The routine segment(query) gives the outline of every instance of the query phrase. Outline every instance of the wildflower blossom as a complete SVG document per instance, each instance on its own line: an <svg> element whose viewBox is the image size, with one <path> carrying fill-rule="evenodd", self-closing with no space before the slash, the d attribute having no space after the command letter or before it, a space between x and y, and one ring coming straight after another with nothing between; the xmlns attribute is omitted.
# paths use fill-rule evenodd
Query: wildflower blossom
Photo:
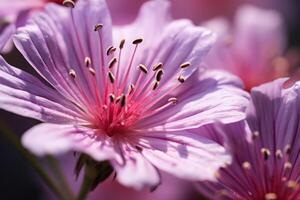
<svg viewBox="0 0 300 200"><path fill-rule="evenodd" d="M47 86L34 77L9 65L1 58L0 107L23 116L34 118L45 122L27 131L22 139L23 144L36 155L57 154L72 150L84 153L98 161L108 160L117 172L117 180L121 183L138 189L147 186L159 185L160 178L157 168L180 177L192 180L214 179L214 172L231 159L222 147L200 135L189 132L217 119L225 123L230 123L244 118L243 110L248 101L247 94L240 89L240 84L237 78L221 72L200 70L199 64L214 42L214 35L207 29L193 26L189 20L170 21L168 10L168 3L164 1L152 1L143 6L137 20L129 26L118 27L112 26L109 12L104 1L98 0L80 1L75 5L72 1L64 2L72 8L66 8L53 4L46 6L45 11L36 15L25 27L19 28L14 39L15 45L27 60L52 87Z"/></svg>
<svg viewBox="0 0 300 200"><path fill-rule="evenodd" d="M199 190L212 199L231 199L246 200L250 199L261 200L277 200L300 199L299 177L300 173L299 162L300 162L299 155L300 150L299 139L299 108L300 92L299 87L300 82L297 82L289 88L285 88L285 84L286 78L282 78L255 88L251 92L252 100L247 109L247 123L237 123L219 128L211 129L211 135L217 136L224 134L227 136L226 144L232 153L233 157L233 161L231 165L221 169L217 175L219 183L214 183L204 182L199 184Z"/></svg>
<svg viewBox="0 0 300 200"><path fill-rule="evenodd" d="M222 18L213 19L205 23L204 25L219 33L218 42L206 58L205 61L206 65L212 68L222 69L235 74L241 78L245 84L246 89L249 90L254 86L267 82L279 77L286 76L289 68L289 62L282 56L285 45L285 40L283 24L280 16L277 12L246 5L239 9L235 18L235 22L233 28L228 21Z"/></svg>

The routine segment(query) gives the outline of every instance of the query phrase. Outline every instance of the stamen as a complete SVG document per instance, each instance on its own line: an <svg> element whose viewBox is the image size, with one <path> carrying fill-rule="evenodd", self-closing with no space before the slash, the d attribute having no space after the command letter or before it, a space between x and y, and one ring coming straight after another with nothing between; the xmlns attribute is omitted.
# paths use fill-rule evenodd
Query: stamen
<svg viewBox="0 0 300 200"><path fill-rule="evenodd" d="M148 72L148 71L145 65L141 64L137 67L144 73L147 74Z"/></svg>
<svg viewBox="0 0 300 200"><path fill-rule="evenodd" d="M116 103L119 103L120 100L122 96L123 95L119 96L116 98Z"/></svg>
<svg viewBox="0 0 300 200"><path fill-rule="evenodd" d="M136 45L142 43L143 39L141 38L137 38L139 39L134 40L132 43Z"/></svg>
<svg viewBox="0 0 300 200"><path fill-rule="evenodd" d="M177 104L177 98L176 97L172 97L168 99L168 102L170 102L174 105Z"/></svg>
<svg viewBox="0 0 300 200"><path fill-rule="evenodd" d="M86 67L89 68L91 65L91 58L89 57L85 57L85 58L84 62Z"/></svg>
<svg viewBox="0 0 300 200"><path fill-rule="evenodd" d="M297 189L298 185L298 183L294 181L290 180L286 183L286 184L288 188L295 190Z"/></svg>
<svg viewBox="0 0 300 200"><path fill-rule="evenodd" d="M130 84L129 87L128 93L130 96L133 92L135 87L134 84Z"/></svg>
<svg viewBox="0 0 300 200"><path fill-rule="evenodd" d="M109 69L111 69L117 62L117 58L115 57L111 60L110 61L108 65Z"/></svg>
<svg viewBox="0 0 300 200"><path fill-rule="evenodd" d="M261 149L261 153L263 156L264 160L268 160L269 156L270 156L270 152L267 148L263 148Z"/></svg>
<svg viewBox="0 0 300 200"><path fill-rule="evenodd" d="M160 61L159 63L153 66L153 71L155 71L161 68L162 68L163 65Z"/></svg>
<svg viewBox="0 0 300 200"><path fill-rule="evenodd" d="M247 161L243 162L242 165L243 169L247 170L251 169L251 164Z"/></svg>
<svg viewBox="0 0 300 200"><path fill-rule="evenodd" d="M90 73L94 76L96 74L95 70L91 67L88 68L88 69Z"/></svg>
<svg viewBox="0 0 300 200"><path fill-rule="evenodd" d="M76 73L74 69L70 69L69 71L69 75L73 78L77 77L76 76Z"/></svg>
<svg viewBox="0 0 300 200"><path fill-rule="evenodd" d="M188 67L192 64L189 62L184 62L186 63L182 63L180 66L180 68L181 68L183 69Z"/></svg>
<svg viewBox="0 0 300 200"><path fill-rule="evenodd" d="M115 82L115 78L113 74L111 74L113 73L109 71L108 74L109 79L112 84Z"/></svg>
<svg viewBox="0 0 300 200"><path fill-rule="evenodd" d="M181 75L180 76L179 75L177 79L180 83L184 83L185 82L185 78Z"/></svg>
<svg viewBox="0 0 300 200"><path fill-rule="evenodd" d="M112 46L110 46L107 50L106 52L107 56L108 56L117 50L116 49L116 48Z"/></svg>
<svg viewBox="0 0 300 200"><path fill-rule="evenodd" d="M126 103L126 97L123 93L120 98L120 103L121 107L124 107Z"/></svg>
<svg viewBox="0 0 300 200"><path fill-rule="evenodd" d="M109 99L111 103L113 103L115 99L115 95L113 94L109 94Z"/></svg>
<svg viewBox="0 0 300 200"><path fill-rule="evenodd" d="M282 159L283 155L282 151L279 149L275 151L277 152L275 154L277 159Z"/></svg>
<svg viewBox="0 0 300 200"><path fill-rule="evenodd" d="M286 173L289 172L290 169L292 169L292 164L291 163L287 161L287 162L284 163L284 169Z"/></svg>
<svg viewBox="0 0 300 200"><path fill-rule="evenodd" d="M64 0L62 4L65 6L70 8L74 8L75 6L75 2L71 0Z"/></svg>
<svg viewBox="0 0 300 200"><path fill-rule="evenodd" d="M157 82L161 81L162 77L164 73L163 69L159 69L156 74L156 80Z"/></svg>
<svg viewBox="0 0 300 200"><path fill-rule="evenodd" d="M140 152L142 152L143 151L142 147L138 146L135 146L136 149Z"/></svg>
<svg viewBox="0 0 300 200"><path fill-rule="evenodd" d="M289 155L291 152L291 145L287 144L284 149L284 152Z"/></svg>
<svg viewBox="0 0 300 200"><path fill-rule="evenodd" d="M274 193L269 193L265 194L265 200L277 200L277 195Z"/></svg>
<svg viewBox="0 0 300 200"><path fill-rule="evenodd" d="M119 48L119 49L123 49L125 43L125 39L123 39L120 41Z"/></svg>
<svg viewBox="0 0 300 200"><path fill-rule="evenodd" d="M96 24L94 28L95 33L97 31L98 31L103 28L103 24Z"/></svg>
<svg viewBox="0 0 300 200"><path fill-rule="evenodd" d="M159 84L159 82L157 81L155 81L152 88L154 90L156 90Z"/></svg>
<svg viewBox="0 0 300 200"><path fill-rule="evenodd" d="M254 131L252 134L252 140L254 140L258 138L259 136L259 132L258 131Z"/></svg>

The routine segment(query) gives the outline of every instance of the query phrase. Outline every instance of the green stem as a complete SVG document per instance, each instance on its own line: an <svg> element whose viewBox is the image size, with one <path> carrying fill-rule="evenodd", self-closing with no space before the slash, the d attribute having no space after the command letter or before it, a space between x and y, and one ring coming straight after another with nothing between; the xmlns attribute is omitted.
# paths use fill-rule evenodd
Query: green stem
<svg viewBox="0 0 300 200"><path fill-rule="evenodd" d="M7 140L13 144L16 149L20 152L31 165L36 171L50 189L62 200L70 200L70 199L60 192L59 188L57 187L53 181L44 170L40 165L38 161L34 158L32 154L27 151L22 145L19 140L19 139L8 127L1 123L0 122L0 127L2 134Z"/></svg>
<svg viewBox="0 0 300 200"><path fill-rule="evenodd" d="M94 180L94 176L89 173L89 171L86 167L85 170L85 172L81 187L77 198L76 200L84 200L87 196L90 191L91 187L93 184Z"/></svg>
<svg viewBox="0 0 300 200"><path fill-rule="evenodd" d="M74 197L73 193L68 184L67 180L65 178L64 174L63 174L57 161L55 158L49 155L49 156L46 157L46 159L48 163L49 168L53 171L52 172L61 188L63 188L62 192L64 192L65 196L69 198L67 199L74 199Z"/></svg>

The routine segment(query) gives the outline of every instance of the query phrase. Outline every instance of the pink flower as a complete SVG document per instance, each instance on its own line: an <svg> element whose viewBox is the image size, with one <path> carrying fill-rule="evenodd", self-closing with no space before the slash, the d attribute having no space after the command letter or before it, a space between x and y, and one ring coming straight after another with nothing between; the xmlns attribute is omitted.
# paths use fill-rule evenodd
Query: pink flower
<svg viewBox="0 0 300 200"><path fill-rule="evenodd" d="M199 189L205 194L212 199L236 199L240 200L253 199L277 200L300 199L300 189L299 184L300 170L299 166L300 160L299 156L300 150L299 139L300 135L299 128L300 82L297 82L289 88L285 88L284 82L288 79L282 78L255 88L251 92L252 100L246 111L247 115L247 124L237 123L222 127L225 129L211 131L212 135L225 134L228 136L226 144L233 155L233 162L230 166L221 169L218 176L219 184L211 183L201 183Z"/></svg>
<svg viewBox="0 0 300 200"><path fill-rule="evenodd" d="M250 90L254 86L273 80L274 78L287 75L288 67L287 61L281 57L285 44L285 40L281 17L275 11L265 10L250 6L243 6L238 12L235 18L235 23L233 29L225 19L220 18L209 21L205 25L219 33L218 41L216 46L212 50L207 57L205 61L206 65L210 67L227 70L239 76L244 82L247 90Z"/></svg>
<svg viewBox="0 0 300 200"><path fill-rule="evenodd" d="M52 87L47 86L36 78L1 61L0 107L23 116L34 118L44 122L28 131L22 139L23 145L37 155L58 154L71 150L86 153L97 161L108 160L117 172L117 180L124 185L138 188L160 184L158 169L168 172L182 178L193 180L214 179L214 174L217 169L231 160L224 148L199 134L194 134L190 131L219 120L227 124L244 119L243 111L248 101L248 96L240 87L240 83L237 78L221 72L200 70L199 64L214 42L214 35L207 29L193 26L189 20L170 21L167 1L152 1L144 5L136 21L128 26L116 27L111 24L110 14L103 0L78 1L74 9L66 8L52 4L45 7L45 12L37 14L25 27L19 28L14 40L16 46L27 60Z"/></svg>
<svg viewBox="0 0 300 200"><path fill-rule="evenodd" d="M25 24L31 14L41 9L47 4L45 3L51 2L62 3L63 0L10 0L8 1L0 0L0 51L4 51L5 52L11 49L11 45L9 42L13 33L15 32L16 28L21 26Z"/></svg>

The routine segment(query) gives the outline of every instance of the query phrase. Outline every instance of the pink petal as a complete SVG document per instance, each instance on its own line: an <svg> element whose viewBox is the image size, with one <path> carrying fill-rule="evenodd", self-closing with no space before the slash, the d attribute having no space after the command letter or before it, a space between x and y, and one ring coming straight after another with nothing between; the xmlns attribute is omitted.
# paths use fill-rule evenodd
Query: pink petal
<svg viewBox="0 0 300 200"><path fill-rule="evenodd" d="M74 125L62 125L43 123L32 128L25 133L22 138L22 144L32 152L37 155L41 156L49 154L60 154L65 153L69 151L78 151L89 155L98 161L113 159L120 161L120 156L116 154L112 143L103 136L96 131L91 129Z"/></svg>
<svg viewBox="0 0 300 200"><path fill-rule="evenodd" d="M161 33L163 27L165 27L171 20L170 6L170 2L162 0L158 0L154 1L149 1L144 3L140 9L139 13L137 17L134 22L128 25L119 26L115 26L113 31L114 37L114 41L117 45L120 40L124 38L130 42L140 37L144 39L142 47L149 47L153 41L155 41L157 37L159 37Z"/></svg>
<svg viewBox="0 0 300 200"><path fill-rule="evenodd" d="M11 66L6 63L3 58L0 58L0 108L4 109L11 112L24 116L33 118L44 121L51 122L60 123L64 122L64 123L72 121L82 122L82 114L80 110L58 93L52 89L46 86L33 76L25 72Z"/></svg>
<svg viewBox="0 0 300 200"><path fill-rule="evenodd" d="M11 39L12 35L15 30L15 25L13 24L11 24L4 28L4 29L0 34L1 34L0 37L0 52L6 52L6 50L10 49L11 44L9 43L12 43Z"/></svg>
<svg viewBox="0 0 300 200"><path fill-rule="evenodd" d="M124 165L120 165L113 162L114 169L116 170L117 174L117 180L122 184L126 186L132 187L138 190L140 190L146 187L152 187L157 186L160 182L160 175L159 175L157 170L143 155L138 152L131 150L133 151L124 153L125 161Z"/></svg>
<svg viewBox="0 0 300 200"><path fill-rule="evenodd" d="M218 169L231 161L229 154L225 150L222 146L212 141L193 133L186 131L182 131L178 132L146 132L142 134L138 144L142 147L142 154L154 165L158 168L181 178L192 180L215 180L215 174Z"/></svg>
<svg viewBox="0 0 300 200"><path fill-rule="evenodd" d="M212 123L216 121L220 121L224 123L230 123L244 119L245 115L244 111L249 102L248 98L248 94L238 87L242 85L236 77L220 71L208 71L200 74L200 78L197 80L192 79L190 83L183 83L192 87L187 87L178 94L175 93L175 97L178 99L177 104L166 109L155 115L156 117L150 116L141 121L137 126L141 129L146 129L159 131L166 130L170 131L173 130L182 130L200 127L206 124Z"/></svg>
<svg viewBox="0 0 300 200"><path fill-rule="evenodd" d="M104 27L102 31L103 43L103 48L104 52L111 43L111 22L109 14L104 1L91 1L79 1L73 11L74 15L74 25L70 9L60 6L52 4L46 7L44 13L39 13L32 19L28 25L19 29L14 39L15 44L32 66L55 88L65 96L74 101L81 103L82 108L86 104L90 103L95 100L95 94L93 89L95 86L92 80L93 76L87 69L84 64L85 57L90 57L93 63L92 64L96 71L97 83L100 84L99 68L105 64L100 62L99 55L101 51L99 48L99 37L97 33L93 31L95 25L99 23L103 23ZM72 68L77 75L75 81L68 73ZM80 27L85 27L82 29L87 31L75 31ZM105 63L109 58L105 57Z"/></svg>

